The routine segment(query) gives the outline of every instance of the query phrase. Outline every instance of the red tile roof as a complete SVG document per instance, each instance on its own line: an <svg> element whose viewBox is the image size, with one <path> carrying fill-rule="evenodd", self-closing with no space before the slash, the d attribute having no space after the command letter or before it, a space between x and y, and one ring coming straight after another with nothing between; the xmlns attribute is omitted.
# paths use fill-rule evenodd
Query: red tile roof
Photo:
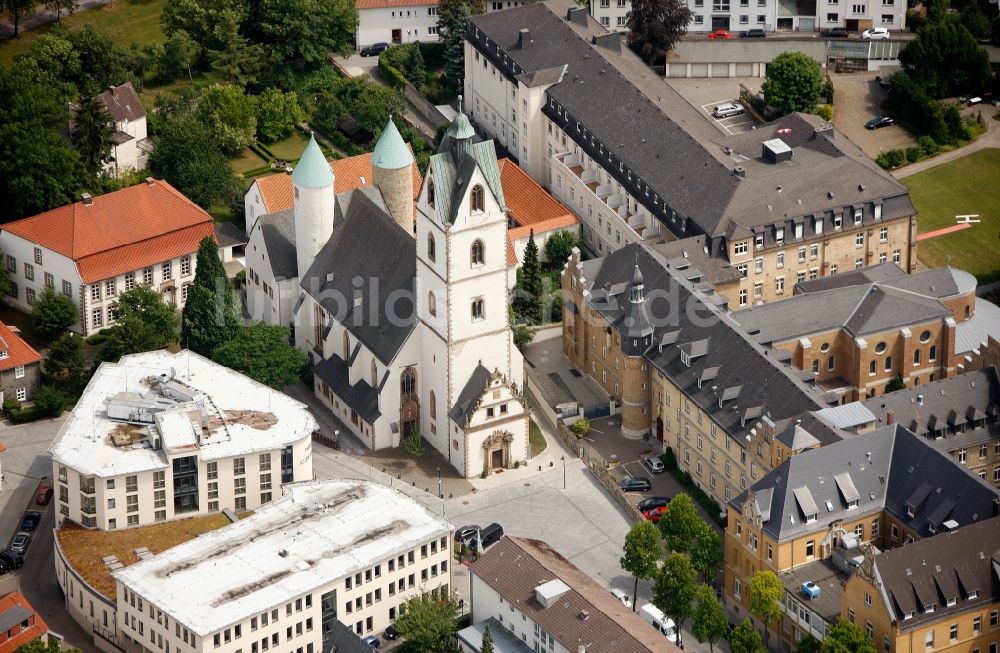
<svg viewBox="0 0 1000 653"><path fill-rule="evenodd" d="M0 321L0 351L7 350L7 358L0 358L0 370L5 370L24 365L40 362L41 358L40 354L29 345L16 333L4 323Z"/></svg>
<svg viewBox="0 0 1000 653"><path fill-rule="evenodd" d="M212 217L166 182L155 180L94 198L88 207L83 201L54 209L41 214L3 225L4 230L70 258L76 262L84 283L89 283L162 262L178 255L195 252L202 237L213 233Z"/></svg>
<svg viewBox="0 0 1000 653"><path fill-rule="evenodd" d="M501 182L506 203L511 216L519 227L529 227L552 220L561 219L565 225L575 224L580 221L573 213L554 198L532 178L511 160L504 158L498 162L501 173ZM536 226L535 231L540 231Z"/></svg>
<svg viewBox="0 0 1000 653"><path fill-rule="evenodd" d="M49 630L47 625L26 599L20 592L14 591L0 597L0 615L18 606L33 614L34 618L31 625L0 644L0 653L12 653L25 644L45 635Z"/></svg>
<svg viewBox="0 0 1000 653"><path fill-rule="evenodd" d="M356 156L332 161L330 165L335 177L335 194L373 185L373 172L370 152ZM293 189L290 175L281 173L258 178L256 182L264 202L266 212L271 213L293 208ZM413 199L418 197L422 182L422 178L415 162L413 168Z"/></svg>
<svg viewBox="0 0 1000 653"><path fill-rule="evenodd" d="M438 0L356 0L356 7L358 10L386 8L422 6L438 6Z"/></svg>
<svg viewBox="0 0 1000 653"><path fill-rule="evenodd" d="M516 266L519 262L514 249L512 240L508 235L507 246L507 266Z"/></svg>

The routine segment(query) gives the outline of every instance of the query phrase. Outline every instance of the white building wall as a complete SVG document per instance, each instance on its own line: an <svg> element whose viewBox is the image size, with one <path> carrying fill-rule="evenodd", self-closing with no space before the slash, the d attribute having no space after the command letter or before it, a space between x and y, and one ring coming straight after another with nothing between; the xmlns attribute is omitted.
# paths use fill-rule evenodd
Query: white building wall
<svg viewBox="0 0 1000 653"><path fill-rule="evenodd" d="M424 5L391 7L358 10L359 22L356 38L356 45L358 49L380 42L391 43L409 43L417 41L428 42L437 41L438 8L436 2Z"/></svg>
<svg viewBox="0 0 1000 653"><path fill-rule="evenodd" d="M254 181L244 197L245 222L247 226L247 233L252 234L256 225L257 221L261 216L270 213L265 203L257 181Z"/></svg>
<svg viewBox="0 0 1000 653"><path fill-rule="evenodd" d="M30 314L29 289L35 298L43 292L46 282L46 273L51 275L53 285L57 292L64 292L68 283L69 295L79 307L81 295L81 278L73 260L48 248L38 246L32 242L3 229L0 233L0 247L5 259L2 263L8 271L8 278L17 285L16 295L9 295L4 300L7 304ZM36 263L35 248L41 250L42 264ZM79 322L70 328L76 331L81 331Z"/></svg>
<svg viewBox="0 0 1000 653"><path fill-rule="evenodd" d="M256 224L251 233L245 250L247 307L252 320L259 320L274 325L293 326L292 310L300 292L297 278L275 281L273 270L261 229ZM252 194L253 188L247 196Z"/></svg>

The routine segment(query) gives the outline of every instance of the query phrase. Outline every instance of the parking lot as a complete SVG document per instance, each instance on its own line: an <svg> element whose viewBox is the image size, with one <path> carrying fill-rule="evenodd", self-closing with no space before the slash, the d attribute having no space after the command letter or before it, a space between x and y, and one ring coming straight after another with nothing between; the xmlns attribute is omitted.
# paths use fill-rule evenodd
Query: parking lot
<svg viewBox="0 0 1000 653"><path fill-rule="evenodd" d="M667 83L672 87L693 106L705 114L709 120L715 123L723 134L732 135L749 131L756 123L753 117L748 113L717 120L712 114L714 107L720 104L738 102L741 86L753 92L758 92L764 78L667 78Z"/></svg>
<svg viewBox="0 0 1000 653"><path fill-rule="evenodd" d="M700 108L728 134L733 135L749 131L754 128L757 122L753 116L743 108L743 113L736 115L722 118L716 117L713 113L715 107L732 103L742 108L742 104L737 100L726 98L701 105Z"/></svg>

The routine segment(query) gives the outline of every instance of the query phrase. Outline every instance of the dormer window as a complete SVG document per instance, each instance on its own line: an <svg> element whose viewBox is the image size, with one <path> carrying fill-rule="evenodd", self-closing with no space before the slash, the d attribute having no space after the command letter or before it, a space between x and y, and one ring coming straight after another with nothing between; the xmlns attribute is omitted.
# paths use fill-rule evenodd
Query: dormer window
<svg viewBox="0 0 1000 653"><path fill-rule="evenodd" d="M690 355L683 351L681 351L681 360L684 365L688 367L692 366L691 365L691 359Z"/></svg>
<svg viewBox="0 0 1000 653"><path fill-rule="evenodd" d="M935 610L935 604L931 603L924 606L924 613L928 613L926 614L933 613Z"/></svg>
<svg viewBox="0 0 1000 653"><path fill-rule="evenodd" d="M955 606L957 602L957 598L952 597L954 598L948 598L946 601L946 606L949 607Z"/></svg>
<svg viewBox="0 0 1000 653"><path fill-rule="evenodd" d="M968 593L968 600L973 600L978 598L978 591L972 591Z"/></svg>
<svg viewBox="0 0 1000 653"><path fill-rule="evenodd" d="M759 249L764 247L764 233L759 233L755 235L755 248Z"/></svg>
<svg viewBox="0 0 1000 653"><path fill-rule="evenodd" d="M781 243L784 241L784 228L776 228L775 233L775 238L776 242Z"/></svg>
<svg viewBox="0 0 1000 653"><path fill-rule="evenodd" d="M9 356L9 350L5 349L1 349L3 350L0 350L0 359L7 359Z"/></svg>

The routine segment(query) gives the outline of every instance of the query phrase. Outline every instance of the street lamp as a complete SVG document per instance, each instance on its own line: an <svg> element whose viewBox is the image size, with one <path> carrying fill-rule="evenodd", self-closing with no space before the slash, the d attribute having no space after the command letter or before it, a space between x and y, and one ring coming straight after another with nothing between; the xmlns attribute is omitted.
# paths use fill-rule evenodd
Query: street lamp
<svg viewBox="0 0 1000 653"><path fill-rule="evenodd" d="M438 492L439 498L443 499L443 495L441 486L442 482L441 475L441 468L439 464L436 469L438 476Z"/></svg>
<svg viewBox="0 0 1000 653"><path fill-rule="evenodd" d="M561 455L561 459L563 463L563 488L565 491L566 487L566 468L565 455Z"/></svg>

